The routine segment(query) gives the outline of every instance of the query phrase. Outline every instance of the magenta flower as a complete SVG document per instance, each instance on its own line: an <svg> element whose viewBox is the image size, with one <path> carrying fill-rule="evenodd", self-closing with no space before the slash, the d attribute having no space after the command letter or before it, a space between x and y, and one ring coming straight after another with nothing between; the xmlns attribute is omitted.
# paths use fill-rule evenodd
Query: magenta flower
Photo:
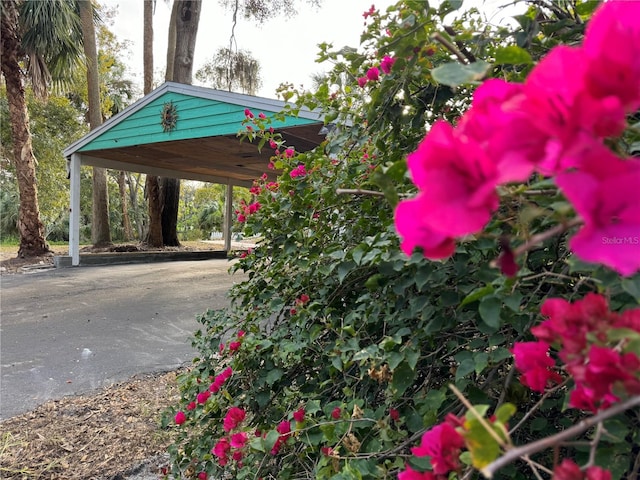
<svg viewBox="0 0 640 480"><path fill-rule="evenodd" d="M423 220L427 213L428 206L423 204L420 195L414 198L402 201L397 205L395 212L395 226L399 236L402 237L401 248L407 255L411 255L416 247L421 247L425 257L433 260L446 258L452 255L455 251L455 243L454 239L447 235L436 232L430 226L425 224Z"/></svg>
<svg viewBox="0 0 640 480"><path fill-rule="evenodd" d="M307 173L306 168L304 164L301 164L297 166L290 172L290 177L293 178L302 177L306 175Z"/></svg>
<svg viewBox="0 0 640 480"><path fill-rule="evenodd" d="M208 390L203 392L198 393L197 398L197 403L200 404L204 404L208 400L210 396L210 392Z"/></svg>
<svg viewBox="0 0 640 480"><path fill-rule="evenodd" d="M193 401L189 403L186 408L187 408L188 411L191 411L195 409L196 407L196 402Z"/></svg>
<svg viewBox="0 0 640 480"><path fill-rule="evenodd" d="M230 443L231 447L236 448L243 448L247 442L248 441L248 437L246 432L240 432L235 434L231 435L231 441Z"/></svg>
<svg viewBox="0 0 640 480"><path fill-rule="evenodd" d="M497 183L502 183L527 180L536 166L545 156L544 148L548 137L533 126L532 121L523 107L525 97L522 84L512 83L499 79L489 79L474 91L472 106L461 118L457 127L461 133L471 138L480 145L495 162L498 173Z"/></svg>
<svg viewBox="0 0 640 480"><path fill-rule="evenodd" d="M278 426L276 427L276 431L282 435L287 436L289 436L291 431L291 425L289 421L285 420L281 422L280 422Z"/></svg>
<svg viewBox="0 0 640 480"><path fill-rule="evenodd" d="M376 67L372 67L367 71L366 76L369 81L378 81L379 79L379 69Z"/></svg>
<svg viewBox="0 0 640 480"><path fill-rule="evenodd" d="M429 471L425 472L419 472L414 470L406 463L406 469L398 473L398 480L437 480L438 477L432 472Z"/></svg>
<svg viewBox="0 0 640 480"><path fill-rule="evenodd" d="M232 407L228 412L223 421L223 429L228 432L235 428L244 420L246 415L244 410L238 407Z"/></svg>
<svg viewBox="0 0 640 480"><path fill-rule="evenodd" d="M393 66L397 59L389 56L384 56L381 62L380 68L385 74L389 74L391 71Z"/></svg>
<svg viewBox="0 0 640 480"><path fill-rule="evenodd" d="M267 118L266 117L266 115L264 113L260 112L258 116L258 118L263 119Z"/></svg>
<svg viewBox="0 0 640 480"><path fill-rule="evenodd" d="M600 138L619 135L625 127L625 116L621 103L616 97L596 98L589 93L585 82L586 64L584 51L578 47L558 46L542 59L528 76L524 85L526 100L522 105L535 129L547 137L545 144L545 155L538 166L539 171L545 175L553 175L575 166L576 157L571 154L574 148L582 148L584 141L595 137Z"/></svg>
<svg viewBox="0 0 640 480"><path fill-rule="evenodd" d="M241 346L241 342L237 342L230 342L229 344L229 348L230 352L236 352L239 348Z"/></svg>
<svg viewBox="0 0 640 480"><path fill-rule="evenodd" d="M586 82L589 92L597 98L616 97L620 102L626 112L635 112L640 106L640 30L640 2L634 1L610 1L600 5L588 23L583 44L586 60Z"/></svg>
<svg viewBox="0 0 640 480"><path fill-rule="evenodd" d="M559 383L562 379L559 374L551 370L555 362L548 354L549 348L549 344L539 341L537 342L521 342L515 343L512 352L514 356L516 368L522 373L521 382L532 390L543 393L549 383Z"/></svg>
<svg viewBox="0 0 640 480"><path fill-rule="evenodd" d="M176 414L174 419L176 424L178 425L182 425L186 420L186 414L182 411L178 411Z"/></svg>
<svg viewBox="0 0 640 480"><path fill-rule="evenodd" d="M407 162L413 181L420 190L419 203L424 210L419 220L421 224L445 236L456 237L478 232L486 225L499 202L495 188L498 175L494 163L477 143L465 135L457 136L450 124L439 119L434 125L415 151L408 155Z"/></svg>
<svg viewBox="0 0 640 480"><path fill-rule="evenodd" d="M443 423L436 426L423 434L420 446L411 448L413 454L420 457L429 456L433 471L437 475L443 475L453 470L457 470L461 465L459 459L461 449L464 445L464 438L458 433L456 429L447 423Z"/></svg>
<svg viewBox="0 0 640 480"><path fill-rule="evenodd" d="M215 445L210 452L217 457L220 465L223 466L228 463L228 457L231 447L227 438L221 438Z"/></svg>
<svg viewBox="0 0 640 480"><path fill-rule="evenodd" d="M296 411L293 413L293 417L296 422L303 422L305 418L305 412L304 408L300 408L300 409Z"/></svg>
<svg viewBox="0 0 640 480"><path fill-rule="evenodd" d="M577 256L587 262L602 263L624 276L629 276L640 270L640 204L638 197L640 190L640 161L635 159L623 160L617 157L601 144L592 141L576 154L579 168L559 174L556 179L556 183L584 221L584 226L570 239L570 246Z"/></svg>
<svg viewBox="0 0 640 480"><path fill-rule="evenodd" d="M292 158L295 154L295 150L292 148L287 148L284 153L287 158Z"/></svg>
<svg viewBox="0 0 640 480"><path fill-rule="evenodd" d="M250 109L246 108L244 111L245 116L248 118L254 118L254 114L252 113Z"/></svg>
<svg viewBox="0 0 640 480"><path fill-rule="evenodd" d="M362 88L363 87L366 85L368 80L366 76L364 77L359 77L357 80L358 85Z"/></svg>
<svg viewBox="0 0 640 480"><path fill-rule="evenodd" d="M341 416L341 410L339 407L335 407L332 411L331 413L331 417L335 420L339 419Z"/></svg>

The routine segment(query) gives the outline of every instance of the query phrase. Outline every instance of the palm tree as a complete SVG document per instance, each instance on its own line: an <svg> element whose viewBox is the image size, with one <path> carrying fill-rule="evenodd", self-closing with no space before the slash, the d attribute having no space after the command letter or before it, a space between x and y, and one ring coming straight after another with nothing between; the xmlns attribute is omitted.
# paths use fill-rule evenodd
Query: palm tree
<svg viewBox="0 0 640 480"><path fill-rule="evenodd" d="M0 67L6 83L13 148L12 158L18 179L20 206L18 225L20 240L18 257L37 256L51 252L45 240L44 228L40 215L35 169L37 162L33 152L24 87L25 69L35 94L42 96L46 95L48 85L52 78L63 79L81 57L82 38L79 18L75 2L71 0L58 0L45 2L34 0L3 0L0 16Z"/></svg>

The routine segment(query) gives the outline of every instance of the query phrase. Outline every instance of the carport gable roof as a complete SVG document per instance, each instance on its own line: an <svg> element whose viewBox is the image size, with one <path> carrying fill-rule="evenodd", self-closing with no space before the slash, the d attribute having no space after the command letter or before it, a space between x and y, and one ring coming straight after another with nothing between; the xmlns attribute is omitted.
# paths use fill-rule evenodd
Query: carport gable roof
<svg viewBox="0 0 640 480"><path fill-rule="evenodd" d="M319 132L323 122L320 113L301 108L297 116L285 115L282 119L274 116L285 108L286 102L168 81L65 149L63 154L68 158L75 153L81 154L83 164L115 169L188 179L247 185L264 173L274 176L274 172L266 170L273 151L267 146L258 152L257 142L241 141L237 135L245 118L245 108L257 115L263 113L272 120L270 126L282 135L287 145L299 151L306 151L318 146L323 139ZM173 129L167 122L163 125L163 112L175 108L176 120Z"/></svg>

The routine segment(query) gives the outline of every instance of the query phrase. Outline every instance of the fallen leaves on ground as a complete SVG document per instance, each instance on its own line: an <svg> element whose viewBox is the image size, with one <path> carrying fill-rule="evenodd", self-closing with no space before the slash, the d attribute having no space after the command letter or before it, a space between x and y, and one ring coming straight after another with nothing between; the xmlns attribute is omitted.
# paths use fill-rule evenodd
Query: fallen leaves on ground
<svg viewBox="0 0 640 480"><path fill-rule="evenodd" d="M142 462L165 452L170 440L170 433L160 429L160 412L179 399L179 393L176 381L177 371L159 374L139 375L127 382L116 384L83 396L73 396L48 402L30 412L0 422L0 479L101 479L124 478L127 471Z"/></svg>

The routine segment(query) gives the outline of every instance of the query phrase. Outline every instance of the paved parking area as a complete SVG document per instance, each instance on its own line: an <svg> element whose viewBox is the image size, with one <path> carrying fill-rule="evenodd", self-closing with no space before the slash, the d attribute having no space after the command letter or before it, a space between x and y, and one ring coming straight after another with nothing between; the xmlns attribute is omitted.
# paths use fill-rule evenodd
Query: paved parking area
<svg viewBox="0 0 640 480"><path fill-rule="evenodd" d="M136 374L172 369L191 361L195 354L188 339L199 327L196 316L210 308L222 308L228 304L226 293L233 284L243 280L241 275L228 275L229 260L221 259L143 264L81 267L54 269L26 274L4 275L0 278L0 420L23 413L48 400L85 392L116 382L125 380Z"/></svg>

